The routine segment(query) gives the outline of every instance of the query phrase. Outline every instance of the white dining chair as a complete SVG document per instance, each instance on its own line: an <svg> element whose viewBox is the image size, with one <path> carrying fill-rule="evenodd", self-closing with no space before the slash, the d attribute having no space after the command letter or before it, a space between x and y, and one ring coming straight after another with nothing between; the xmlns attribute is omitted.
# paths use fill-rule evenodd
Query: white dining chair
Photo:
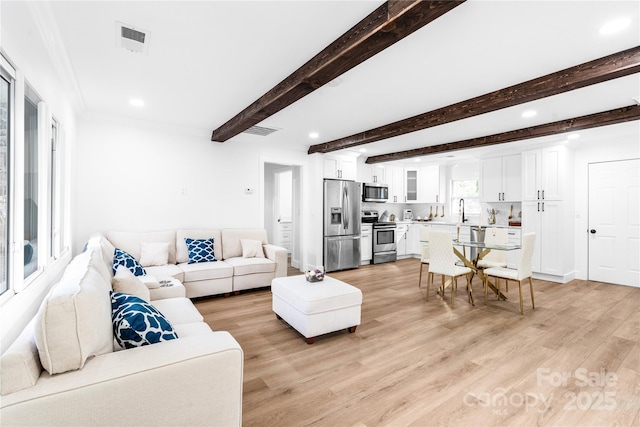
<svg viewBox="0 0 640 427"><path fill-rule="evenodd" d="M432 230L429 234L429 273L432 279L434 274L440 274L442 279L443 297L444 299L444 294L445 276L451 277L451 306L454 307L455 294L457 287L457 279L461 276L466 276L467 282L467 291L470 302L472 298L471 295L472 290L470 281L472 270L467 267L462 267L455 264L457 258L454 253L453 249L451 232L445 231L438 231ZM428 280L427 291L427 302L429 297L431 280Z"/></svg>
<svg viewBox="0 0 640 427"><path fill-rule="evenodd" d="M421 247L421 255L420 266L419 281L418 286L421 287L423 270L423 265L429 266L429 234L430 228L426 226L420 226L420 233L419 235ZM431 275L428 270L427 277L428 282L431 278ZM427 302L428 300L428 294L427 296Z"/></svg>
<svg viewBox="0 0 640 427"><path fill-rule="evenodd" d="M532 260L535 243L535 233L526 233L522 238L522 244L518 267L517 269L498 267L488 268L484 270L485 301L487 300L488 286L487 282L491 276L496 279L496 286L499 294L498 279L504 279L508 282L510 280L518 282L519 288L519 302L521 315L523 312L522 281L527 279L529 280L532 308L535 309L535 305L532 278Z"/></svg>
<svg viewBox="0 0 640 427"><path fill-rule="evenodd" d="M490 250L489 253L477 261L476 266L478 269L483 271L488 268L503 267L507 267L507 251L501 250ZM484 243L489 244L508 245L508 228L501 228L493 227L491 228L485 228ZM499 287L497 283L495 287ZM508 284L506 289L508 292Z"/></svg>

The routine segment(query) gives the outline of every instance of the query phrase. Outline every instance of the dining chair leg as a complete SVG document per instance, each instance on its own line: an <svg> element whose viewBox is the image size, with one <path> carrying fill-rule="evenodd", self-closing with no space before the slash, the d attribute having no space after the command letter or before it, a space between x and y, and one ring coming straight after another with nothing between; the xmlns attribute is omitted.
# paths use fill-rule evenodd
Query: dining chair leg
<svg viewBox="0 0 640 427"><path fill-rule="evenodd" d="M452 309L454 308L455 294L455 290L457 287L457 277L452 277L451 290L451 303Z"/></svg>
<svg viewBox="0 0 640 427"><path fill-rule="evenodd" d="M520 310L522 316L523 314L523 307L522 290L522 285L521 287L522 281L520 280L518 281L519 289L519 294Z"/></svg>
<svg viewBox="0 0 640 427"><path fill-rule="evenodd" d="M430 286L432 278L432 274L433 273L429 272L427 274L427 284L426 299L427 303L429 300Z"/></svg>
<svg viewBox="0 0 640 427"><path fill-rule="evenodd" d="M495 281L496 293L497 298L499 299L500 291L500 279L497 277L495 277Z"/></svg>
<svg viewBox="0 0 640 427"><path fill-rule="evenodd" d="M467 286L468 300L470 304L473 304L472 293L471 277L471 273L470 273L466 275L467 282Z"/></svg>
<svg viewBox="0 0 640 427"><path fill-rule="evenodd" d="M485 303L487 302L488 290L488 276L485 275L483 280L484 288L484 297Z"/></svg>
<svg viewBox="0 0 640 427"><path fill-rule="evenodd" d="M532 281L532 277L529 277L530 290L532 303L532 308L535 309L534 294Z"/></svg>

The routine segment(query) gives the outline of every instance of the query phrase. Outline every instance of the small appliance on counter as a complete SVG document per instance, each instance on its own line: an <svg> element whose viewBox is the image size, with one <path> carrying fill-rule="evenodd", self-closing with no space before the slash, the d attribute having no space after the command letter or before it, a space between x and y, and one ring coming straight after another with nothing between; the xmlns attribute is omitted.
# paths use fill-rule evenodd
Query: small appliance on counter
<svg viewBox="0 0 640 427"><path fill-rule="evenodd" d="M412 209L404 209L403 214L403 221L411 221L413 220L413 216Z"/></svg>

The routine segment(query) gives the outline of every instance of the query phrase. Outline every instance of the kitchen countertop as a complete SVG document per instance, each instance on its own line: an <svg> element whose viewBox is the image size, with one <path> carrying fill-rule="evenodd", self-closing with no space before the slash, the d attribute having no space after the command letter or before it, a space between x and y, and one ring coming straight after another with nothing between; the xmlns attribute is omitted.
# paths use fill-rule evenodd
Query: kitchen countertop
<svg viewBox="0 0 640 427"><path fill-rule="evenodd" d="M428 225L426 224L437 225L444 225L457 226L457 222L443 221L435 221L415 220L410 221L395 221L396 223L401 224L423 224ZM485 228L497 227L500 228L506 228L521 229L521 226L510 226L505 224L501 224L489 225L483 224L482 227ZM477 226L477 223L469 222L459 224L463 227Z"/></svg>

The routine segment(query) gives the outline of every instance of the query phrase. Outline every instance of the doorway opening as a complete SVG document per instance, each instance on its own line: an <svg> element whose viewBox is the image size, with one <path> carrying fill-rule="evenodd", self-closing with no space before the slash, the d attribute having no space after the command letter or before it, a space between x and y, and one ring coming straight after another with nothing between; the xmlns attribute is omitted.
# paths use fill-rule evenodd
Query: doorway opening
<svg viewBox="0 0 640 427"><path fill-rule="evenodd" d="M302 268L300 236L301 232L300 209L300 166L271 163L264 163L264 225L267 232L269 242L287 249L291 267Z"/></svg>

